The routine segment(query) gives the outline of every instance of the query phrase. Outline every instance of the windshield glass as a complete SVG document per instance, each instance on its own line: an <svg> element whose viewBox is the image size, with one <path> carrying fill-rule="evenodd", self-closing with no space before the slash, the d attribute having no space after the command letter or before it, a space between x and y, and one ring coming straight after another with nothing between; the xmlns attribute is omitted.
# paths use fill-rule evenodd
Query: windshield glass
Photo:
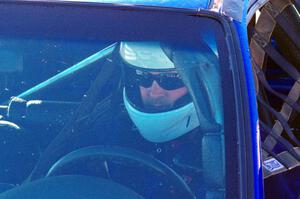
<svg viewBox="0 0 300 199"><path fill-rule="evenodd" d="M206 198L210 194L225 199L226 191L226 167L224 135L230 135L234 132L225 132L226 126L224 119L233 105L224 98L225 91L230 94L231 86L229 82L223 83L229 67L227 50L221 25L214 19L170 13L152 15L147 12L121 12L104 8L97 15L97 23L92 21L90 25L86 25L86 20L78 20L87 17L75 12L66 16L63 21L64 25L52 22L43 14L44 23L51 22L52 28L42 31L38 27L42 25L37 20L27 25L27 31L12 33L12 26L5 24L7 30L0 33L0 65L2 130L1 135L1 155L0 182L14 184L25 184L35 180L64 175L91 176L112 181L129 189L147 199L178 198ZM53 9L51 14L63 14L65 10ZM67 31L62 27L68 25L71 30ZM229 104L225 112L223 104Z"/></svg>

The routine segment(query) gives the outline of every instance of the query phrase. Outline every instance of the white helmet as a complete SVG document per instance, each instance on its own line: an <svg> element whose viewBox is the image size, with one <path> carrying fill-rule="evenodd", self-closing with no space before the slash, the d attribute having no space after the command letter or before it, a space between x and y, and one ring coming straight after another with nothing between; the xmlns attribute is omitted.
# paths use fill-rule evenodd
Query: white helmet
<svg viewBox="0 0 300 199"><path fill-rule="evenodd" d="M166 110L152 111L143 106L140 93L136 85L125 82L125 86L123 92L123 98L126 109L131 119L138 129L140 133L146 140L157 143L170 141L179 137L189 132L199 126L199 122L194 105L188 93L176 101L172 108ZM166 49L162 48L160 42L121 42L120 47L120 54L124 64L125 65L124 70L130 70L134 73L153 72L165 72L174 71L175 69L174 63L170 60L166 53ZM128 81L137 81L129 78L127 73L126 79L131 79Z"/></svg>

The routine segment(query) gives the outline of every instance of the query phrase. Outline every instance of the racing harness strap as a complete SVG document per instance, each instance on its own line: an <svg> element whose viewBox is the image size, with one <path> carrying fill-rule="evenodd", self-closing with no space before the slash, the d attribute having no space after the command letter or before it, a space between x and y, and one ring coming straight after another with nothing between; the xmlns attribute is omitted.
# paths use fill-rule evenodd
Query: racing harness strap
<svg viewBox="0 0 300 199"><path fill-rule="evenodd" d="M258 105L260 109L260 129L268 135L262 141L263 170L265 178L282 172L300 166L300 140L293 128L293 119L300 115L300 106L298 103L300 95L300 74L298 69L300 66L299 52L300 54L300 18L297 9L297 3L287 0L271 0L265 4L261 11L261 14L254 29L250 44L252 59L253 70L255 75ZM269 58L286 73L289 79L293 79L294 83L287 94L283 94L272 87L266 73L268 70ZM280 43L282 35L285 35L287 41L284 47L293 50L288 56L282 52L282 49L278 48ZM270 96L275 96L283 102L284 104L275 106ZM277 149L280 144L281 150ZM281 34L277 34L281 30Z"/></svg>

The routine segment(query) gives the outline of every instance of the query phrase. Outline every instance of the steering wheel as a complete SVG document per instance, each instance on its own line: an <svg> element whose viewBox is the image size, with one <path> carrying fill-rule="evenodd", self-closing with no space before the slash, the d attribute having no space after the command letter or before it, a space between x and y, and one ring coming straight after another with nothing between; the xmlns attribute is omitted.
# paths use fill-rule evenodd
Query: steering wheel
<svg viewBox="0 0 300 199"><path fill-rule="evenodd" d="M101 161L105 165L107 165L103 167L104 170L109 170L107 164L110 162L114 163L120 166L121 164L121 169L125 166L133 167L137 168L138 167L153 173L157 177L168 184L173 188L173 193L172 198L176 198L195 199L194 195L184 180L172 169L162 162L144 153L131 149L119 147L111 146L92 146L79 149L68 154L64 156L54 164L53 164L46 175L46 177L61 175L68 173L68 168L72 168L75 165L79 166L85 164L85 165L96 161ZM108 173L110 171L105 171Z"/></svg>

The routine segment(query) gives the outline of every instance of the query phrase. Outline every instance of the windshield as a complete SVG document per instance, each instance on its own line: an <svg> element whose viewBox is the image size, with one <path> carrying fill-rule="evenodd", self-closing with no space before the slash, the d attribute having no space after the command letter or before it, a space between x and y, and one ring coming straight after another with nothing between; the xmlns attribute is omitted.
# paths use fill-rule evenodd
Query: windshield
<svg viewBox="0 0 300 199"><path fill-rule="evenodd" d="M210 195L225 198L226 194L226 164L224 135L230 135L234 132L225 132L227 128L223 118L232 113L233 102L226 101L225 93L231 93L232 85L228 82L224 83L229 70L227 48L224 39L225 35L219 22L209 18L170 13L129 12L104 9L97 13L97 20L91 21L88 26L86 19L94 14L84 15L75 9L67 16L62 8L43 10L52 13L48 19L45 13L42 18L48 26L41 25L39 21L26 20L27 31L12 33L12 29L18 22L12 25L5 24L6 29L0 33L0 71L2 112L1 159L0 182L12 184L23 184L64 175L88 176L107 180L125 188L144 198L206 198ZM51 21L52 15L66 15L60 20L64 25ZM68 26L69 30L65 30L62 26ZM20 30L26 25L19 25Z"/></svg>

